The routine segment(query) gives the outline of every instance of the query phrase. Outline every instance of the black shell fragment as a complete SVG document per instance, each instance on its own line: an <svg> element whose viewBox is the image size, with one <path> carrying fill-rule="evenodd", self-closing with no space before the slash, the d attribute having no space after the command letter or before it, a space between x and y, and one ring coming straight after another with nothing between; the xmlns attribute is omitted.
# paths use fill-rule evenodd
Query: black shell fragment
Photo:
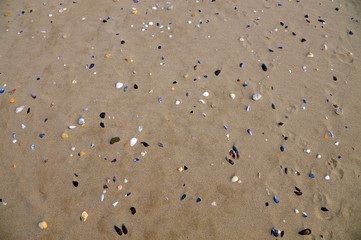
<svg viewBox="0 0 361 240"><path fill-rule="evenodd" d="M267 67L263 62L262 67L263 71L267 71Z"/></svg>
<svg viewBox="0 0 361 240"><path fill-rule="evenodd" d="M100 113L99 117L104 119L106 114L107 113L104 112Z"/></svg>
<svg viewBox="0 0 361 240"><path fill-rule="evenodd" d="M282 238L284 235L284 231L281 231L281 234L280 234Z"/></svg>
<svg viewBox="0 0 361 240"><path fill-rule="evenodd" d="M281 126L285 124L283 122L279 122L278 125Z"/></svg>
<svg viewBox="0 0 361 240"><path fill-rule="evenodd" d="M295 185L295 189L298 191L302 191L297 187Z"/></svg>
<svg viewBox="0 0 361 240"><path fill-rule="evenodd" d="M149 147L150 145L149 144L145 142L141 142L141 144L145 147Z"/></svg>
<svg viewBox="0 0 361 240"><path fill-rule="evenodd" d="M73 183L74 187L78 187L79 183L77 181L73 181Z"/></svg>
<svg viewBox="0 0 361 240"><path fill-rule="evenodd" d="M238 153L238 149L234 146L232 147L235 152Z"/></svg>
<svg viewBox="0 0 361 240"><path fill-rule="evenodd" d="M308 228L303 230L302 230L298 233L301 235L310 235L311 234L311 230Z"/></svg>
<svg viewBox="0 0 361 240"><path fill-rule="evenodd" d="M321 210L324 211L330 211L325 207L321 207Z"/></svg>
<svg viewBox="0 0 361 240"><path fill-rule="evenodd" d="M115 225L114 224L114 228L118 235L122 235L122 230L118 227Z"/></svg>
<svg viewBox="0 0 361 240"><path fill-rule="evenodd" d="M130 208L132 215L135 215L136 211L137 210L133 207Z"/></svg>
<svg viewBox="0 0 361 240"><path fill-rule="evenodd" d="M136 84L134 84L134 89L138 89L138 85Z"/></svg>
<svg viewBox="0 0 361 240"><path fill-rule="evenodd" d="M27 114L31 113L30 112L30 106L27 110Z"/></svg>
<svg viewBox="0 0 361 240"><path fill-rule="evenodd" d="M276 229L272 229L271 231L271 235L275 236L276 237L280 236L279 235L277 230Z"/></svg>
<svg viewBox="0 0 361 240"><path fill-rule="evenodd" d="M217 76L221 73L221 70L216 70L215 73L216 77Z"/></svg>
<svg viewBox="0 0 361 240"><path fill-rule="evenodd" d="M103 122L100 122L100 125L103 129L105 126Z"/></svg>
<svg viewBox="0 0 361 240"><path fill-rule="evenodd" d="M299 196L302 195L302 192L298 191L294 191L295 194Z"/></svg>
<svg viewBox="0 0 361 240"><path fill-rule="evenodd" d="M129 232L128 231L125 225L123 223L122 225L122 229L125 235Z"/></svg>
<svg viewBox="0 0 361 240"><path fill-rule="evenodd" d="M234 165L234 162L230 159L229 159L226 157L225 156L226 161L230 163L232 165Z"/></svg>

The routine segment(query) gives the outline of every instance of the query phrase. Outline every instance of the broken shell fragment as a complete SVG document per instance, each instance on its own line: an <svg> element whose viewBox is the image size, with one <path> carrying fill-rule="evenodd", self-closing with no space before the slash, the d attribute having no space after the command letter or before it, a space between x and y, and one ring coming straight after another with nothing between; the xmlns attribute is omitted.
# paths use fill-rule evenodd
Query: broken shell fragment
<svg viewBox="0 0 361 240"><path fill-rule="evenodd" d="M43 230L47 228L48 227L47 222L43 221L38 224L39 228Z"/></svg>
<svg viewBox="0 0 361 240"><path fill-rule="evenodd" d="M87 219L88 215L86 211L83 211L81 215L80 220L84 221L84 223Z"/></svg>
<svg viewBox="0 0 361 240"><path fill-rule="evenodd" d="M307 55L308 58L310 58L314 57L313 53L309 52Z"/></svg>
<svg viewBox="0 0 361 240"><path fill-rule="evenodd" d="M80 118L78 121L78 124L81 125L85 124L85 122L84 118Z"/></svg>
<svg viewBox="0 0 361 240"><path fill-rule="evenodd" d="M19 106L21 107L16 108L16 113L20 113L24 108L24 106Z"/></svg>
<svg viewBox="0 0 361 240"><path fill-rule="evenodd" d="M130 141L130 145L131 147L135 145L137 142L137 138L132 138Z"/></svg>
<svg viewBox="0 0 361 240"><path fill-rule="evenodd" d="M235 99L235 94L233 93L231 93L230 96L232 99Z"/></svg>
<svg viewBox="0 0 361 240"><path fill-rule="evenodd" d="M123 86L123 83L119 82L116 83L116 88L119 89Z"/></svg>
<svg viewBox="0 0 361 240"><path fill-rule="evenodd" d="M233 176L231 180L233 181L231 182L236 182L240 179L236 176Z"/></svg>

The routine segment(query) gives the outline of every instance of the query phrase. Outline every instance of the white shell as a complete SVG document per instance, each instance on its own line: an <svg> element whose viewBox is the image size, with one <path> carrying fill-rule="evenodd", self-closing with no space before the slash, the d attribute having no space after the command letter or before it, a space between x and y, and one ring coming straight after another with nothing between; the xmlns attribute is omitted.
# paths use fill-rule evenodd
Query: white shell
<svg viewBox="0 0 361 240"><path fill-rule="evenodd" d="M67 127L69 128L67 129L75 129L77 127L72 125Z"/></svg>
<svg viewBox="0 0 361 240"><path fill-rule="evenodd" d="M323 44L322 46L322 50L327 50L328 48L326 44Z"/></svg>
<svg viewBox="0 0 361 240"><path fill-rule="evenodd" d="M117 201L112 204L114 207L118 204L118 201Z"/></svg>
<svg viewBox="0 0 361 240"><path fill-rule="evenodd" d="M233 93L231 93L230 96L232 99L235 99L235 94Z"/></svg>
<svg viewBox="0 0 361 240"><path fill-rule="evenodd" d="M329 180L330 178L331 177L327 175L326 177L325 175L325 180Z"/></svg>
<svg viewBox="0 0 361 240"><path fill-rule="evenodd" d="M126 179L124 179L124 183L127 183L129 181Z"/></svg>
<svg viewBox="0 0 361 240"><path fill-rule="evenodd" d="M116 88L118 89L122 87L123 85L123 83L119 82L116 83Z"/></svg>
<svg viewBox="0 0 361 240"><path fill-rule="evenodd" d="M178 99L175 103L177 105L179 105L181 103Z"/></svg>
<svg viewBox="0 0 361 240"><path fill-rule="evenodd" d="M101 202L103 202L104 198L104 194L102 194L101 197Z"/></svg>
<svg viewBox="0 0 361 240"><path fill-rule="evenodd" d="M140 127L139 125L138 130L140 133L143 129L143 127L141 126Z"/></svg>
<svg viewBox="0 0 361 240"><path fill-rule="evenodd" d="M215 201L214 200L211 204L212 207L213 205L213 207L217 205Z"/></svg>
<svg viewBox="0 0 361 240"><path fill-rule="evenodd" d="M209 93L208 92L204 92L202 95L205 97L208 97L209 95Z"/></svg>
<svg viewBox="0 0 361 240"><path fill-rule="evenodd" d="M238 177L237 176L233 176L232 178L232 182L237 182L238 181Z"/></svg>
<svg viewBox="0 0 361 240"><path fill-rule="evenodd" d="M253 94L252 99L252 100L257 101L260 99L261 99L262 95L261 97L261 94Z"/></svg>
<svg viewBox="0 0 361 240"><path fill-rule="evenodd" d="M314 57L313 53L309 52L307 55L308 58L310 58Z"/></svg>
<svg viewBox="0 0 361 240"><path fill-rule="evenodd" d="M130 146L134 146L137 142L137 138L132 138L130 141Z"/></svg>
<svg viewBox="0 0 361 240"><path fill-rule="evenodd" d="M78 121L78 124L81 125L85 124L85 122L84 118L80 118Z"/></svg>
<svg viewBox="0 0 361 240"><path fill-rule="evenodd" d="M321 155L319 154L317 154L316 158L319 159L321 158Z"/></svg>
<svg viewBox="0 0 361 240"><path fill-rule="evenodd" d="M296 214L300 212L299 211L298 209L294 209L294 211Z"/></svg>
<svg viewBox="0 0 361 240"><path fill-rule="evenodd" d="M339 144L339 142L335 142L335 146L338 146Z"/></svg>
<svg viewBox="0 0 361 240"><path fill-rule="evenodd" d="M199 102L203 104L207 103L202 99L200 99Z"/></svg>
<svg viewBox="0 0 361 240"><path fill-rule="evenodd" d="M24 108L24 106L19 106L21 107L16 108L16 113L20 113Z"/></svg>

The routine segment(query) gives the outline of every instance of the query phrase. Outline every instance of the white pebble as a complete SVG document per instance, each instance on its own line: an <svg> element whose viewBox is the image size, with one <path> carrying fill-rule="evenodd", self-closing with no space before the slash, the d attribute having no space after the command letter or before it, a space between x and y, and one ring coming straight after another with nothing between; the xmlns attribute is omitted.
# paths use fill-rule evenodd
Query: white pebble
<svg viewBox="0 0 361 240"><path fill-rule="evenodd" d="M201 99L200 99L199 102L203 104L207 103L203 100Z"/></svg>
<svg viewBox="0 0 361 240"><path fill-rule="evenodd" d="M294 211L297 215L299 212L299 210L298 209L294 209Z"/></svg>
<svg viewBox="0 0 361 240"><path fill-rule="evenodd" d="M205 97L208 97L209 95L209 93L207 92L203 92L203 94L201 94Z"/></svg>
<svg viewBox="0 0 361 240"><path fill-rule="evenodd" d="M325 180L330 180L330 176L326 175L325 178Z"/></svg>
<svg viewBox="0 0 361 240"><path fill-rule="evenodd" d="M310 149L306 149L306 150L303 151L307 153L309 154L311 151Z"/></svg>
<svg viewBox="0 0 361 240"><path fill-rule="evenodd" d="M72 125L67 127L69 128L67 129L75 129L77 127Z"/></svg>
<svg viewBox="0 0 361 240"><path fill-rule="evenodd" d="M175 104L178 105L181 103L178 99L176 102L175 100Z"/></svg>
<svg viewBox="0 0 361 240"><path fill-rule="evenodd" d="M116 83L116 88L118 89L122 87L123 85L123 83L119 82Z"/></svg>
<svg viewBox="0 0 361 240"><path fill-rule="evenodd" d="M335 142L335 146L338 146L339 144L339 142Z"/></svg>
<svg viewBox="0 0 361 240"><path fill-rule="evenodd" d="M131 147L135 145L137 142L137 138L132 138L130 141L130 145Z"/></svg>
<svg viewBox="0 0 361 240"><path fill-rule="evenodd" d="M103 202L104 198L104 194L102 194L101 197L101 202Z"/></svg>
<svg viewBox="0 0 361 240"><path fill-rule="evenodd" d="M141 126L140 127L139 125L138 130L140 133L143 129L143 127Z"/></svg>
<svg viewBox="0 0 361 240"><path fill-rule="evenodd" d="M260 99L261 99L262 95L261 97L261 94L253 94L252 99L252 100L257 101Z"/></svg>
<svg viewBox="0 0 361 240"><path fill-rule="evenodd" d="M124 182L125 183L129 182L128 181L125 177Z"/></svg>
<svg viewBox="0 0 361 240"><path fill-rule="evenodd" d="M114 207L118 204L118 201L117 201L112 204Z"/></svg>
<svg viewBox="0 0 361 240"><path fill-rule="evenodd" d="M230 96L232 99L235 99L235 94L233 93L231 93Z"/></svg>
<svg viewBox="0 0 361 240"><path fill-rule="evenodd" d="M21 124L21 128L24 129L27 127L23 124Z"/></svg>
<svg viewBox="0 0 361 240"><path fill-rule="evenodd" d="M211 204L211 206L215 207L217 205L215 201L214 200Z"/></svg>
<svg viewBox="0 0 361 240"><path fill-rule="evenodd" d="M317 154L316 158L319 159L321 159L321 155L319 154Z"/></svg>

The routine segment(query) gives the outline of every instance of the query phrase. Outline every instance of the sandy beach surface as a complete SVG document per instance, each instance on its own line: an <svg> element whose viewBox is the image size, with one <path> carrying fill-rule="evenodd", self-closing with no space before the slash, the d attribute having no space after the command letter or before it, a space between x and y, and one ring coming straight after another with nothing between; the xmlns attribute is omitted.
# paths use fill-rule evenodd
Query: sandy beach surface
<svg viewBox="0 0 361 240"><path fill-rule="evenodd" d="M361 2L357 0L280 1L264 0L180 0L174 1L132 0L16 1L2 0L0 4L0 161L0 239L9 240L40 239L52 240L103 239L339 239L361 240L361 153L361 27Z"/></svg>

